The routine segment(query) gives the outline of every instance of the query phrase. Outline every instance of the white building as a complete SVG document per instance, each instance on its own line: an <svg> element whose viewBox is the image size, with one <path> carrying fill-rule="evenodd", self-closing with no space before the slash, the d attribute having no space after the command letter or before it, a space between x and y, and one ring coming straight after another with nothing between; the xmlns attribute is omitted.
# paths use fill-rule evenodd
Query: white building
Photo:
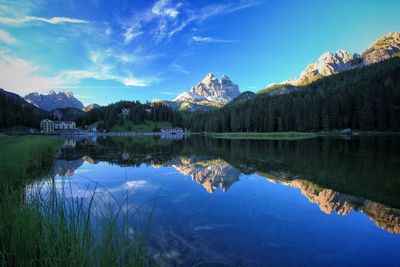
<svg viewBox="0 0 400 267"><path fill-rule="evenodd" d="M61 131L70 130L75 130L76 128L76 123L73 121L55 121L54 124L54 128L57 132L57 130Z"/></svg>
<svg viewBox="0 0 400 267"><path fill-rule="evenodd" d="M76 128L76 123L73 121L54 121L47 119L43 120L42 120L40 124L41 131L44 133L52 133L56 131L66 131L75 130Z"/></svg>
<svg viewBox="0 0 400 267"><path fill-rule="evenodd" d="M182 128L162 128L161 131L161 133L166 134L175 134L182 133L184 132Z"/></svg>
<svg viewBox="0 0 400 267"><path fill-rule="evenodd" d="M41 131L45 133L53 133L55 128L54 126L54 122L48 119L45 119L41 121L40 124Z"/></svg>

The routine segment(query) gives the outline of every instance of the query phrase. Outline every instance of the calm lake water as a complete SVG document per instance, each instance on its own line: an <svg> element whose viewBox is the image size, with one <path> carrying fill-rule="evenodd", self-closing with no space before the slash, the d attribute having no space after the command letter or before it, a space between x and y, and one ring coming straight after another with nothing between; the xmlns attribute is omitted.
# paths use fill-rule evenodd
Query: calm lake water
<svg viewBox="0 0 400 267"><path fill-rule="evenodd" d="M109 207L120 208L127 212L132 225L150 227L148 238L150 252L153 258L161 260L165 265L200 266L400 266L400 138L320 138L297 141L223 140L194 136L178 140L161 139L157 137L125 138L66 139L58 154L54 169L55 177L54 182L58 189L67 184L70 189L68 195L90 197L93 191L97 192L94 208L96 212L109 212Z"/></svg>

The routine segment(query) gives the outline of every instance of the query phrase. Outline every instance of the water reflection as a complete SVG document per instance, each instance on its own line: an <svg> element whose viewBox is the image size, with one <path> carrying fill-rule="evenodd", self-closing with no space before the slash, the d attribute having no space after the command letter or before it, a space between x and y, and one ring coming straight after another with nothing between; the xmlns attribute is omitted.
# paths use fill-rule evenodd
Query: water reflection
<svg viewBox="0 0 400 267"><path fill-rule="evenodd" d="M216 142L205 139L195 140L187 140L176 138L182 142L164 142L155 137L141 139L129 138L108 138L96 141L84 139L76 140L67 140L63 143L72 145L64 145L60 152L55 165L55 174L62 176L72 176L75 170L81 167L84 162L94 164L103 161L124 166L138 166L145 163L156 168L162 167L172 167L181 174L191 177L193 181L201 185L208 193L212 193L219 189L224 193L234 184L240 181L241 174L250 174L256 172L271 182L299 189L302 195L306 197L310 202L318 205L324 214L330 214L334 212L340 215L347 215L352 211L361 212L369 217L378 226L392 233L400 234L400 211L397 206L399 195L392 195L398 188L398 182L396 178L396 188L390 187L384 184L376 187L377 191L383 187L385 193L372 200L363 197L363 188L368 188L369 178L367 177L360 183L356 180L350 180L353 176L348 173L344 172L351 189L356 188L357 196L348 193L348 188L342 184L343 180L337 178L337 174L330 175L337 181L338 188L344 188L344 193L324 186L324 184L332 184L332 181L324 182L319 184L315 181L321 181L320 177L314 178L319 172L326 176L326 162L321 160L322 165L310 165L314 172L310 172L302 166L303 173L293 173L293 167L296 163L293 159L293 154L287 154L285 144L269 141L269 150L265 152L265 157L259 157L259 150L254 150L254 158L246 153L234 153L236 166L223 159L223 154L230 160L235 147L233 142ZM375 140L368 140L363 146L369 146L370 150L360 147L359 151L366 161L370 160L368 154L382 153L379 146L370 146L370 143L379 142ZM397 175L399 170L390 166L391 162L387 162L382 167L386 168L389 166L393 170L382 170L380 179L390 183L393 175ZM354 143L350 140L332 140L328 142L339 143L338 149L346 141L353 150L344 149L353 156L350 160L354 158L354 147L359 140ZM321 148L326 140L314 141L313 146L317 155L325 152ZM330 144L328 146L331 160L337 163L336 152ZM395 200L392 205L384 205L375 199ZM363 166L373 170L373 174L377 172L377 166ZM245 150L250 146L255 147L250 142L241 148ZM357 174L357 166L353 166ZM398 147L398 141L393 142ZM318 160L311 155L312 160ZM292 150L297 153L295 146ZM350 156L343 153L343 157ZM365 194L371 193L367 189ZM399 158L390 158L395 161ZM375 180L380 181L376 176Z"/></svg>
<svg viewBox="0 0 400 267"><path fill-rule="evenodd" d="M400 210L366 199L336 192L330 189L322 188L315 184L308 182L310 181L294 178L296 179L288 179L288 174L261 174L267 176L269 181L275 183L279 183L283 185L293 187L299 189L302 195L306 197L309 201L311 203L317 204L322 212L326 214L330 214L334 212L340 215L347 215L352 211L361 212L369 217L378 226L392 233L400 234Z"/></svg>
<svg viewBox="0 0 400 267"><path fill-rule="evenodd" d="M173 167L181 173L185 175L191 176L194 181L203 186L208 193L212 193L219 188L224 192L225 192L235 183L239 181L240 176L241 172L223 160L218 159L214 160L202 160L194 156L190 157L180 157L170 163Z"/></svg>

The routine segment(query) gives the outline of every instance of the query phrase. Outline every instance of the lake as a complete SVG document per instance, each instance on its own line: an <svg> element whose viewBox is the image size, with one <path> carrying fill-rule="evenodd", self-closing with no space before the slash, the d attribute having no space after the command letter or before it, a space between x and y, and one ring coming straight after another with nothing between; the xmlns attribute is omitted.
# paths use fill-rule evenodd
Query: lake
<svg viewBox="0 0 400 267"><path fill-rule="evenodd" d="M167 136L162 138L156 137L101 137L85 139L64 139L53 168L54 179L45 181L47 185L65 190L65 184L69 189L65 194L69 197L83 197L89 199L95 191L94 212L109 212L109 208L126 210L133 232L137 228L148 230L147 240L149 252L154 260L166 265L201 266L400 266L400 139L395 137L318 138L292 141L246 140L227 140L202 137Z"/></svg>

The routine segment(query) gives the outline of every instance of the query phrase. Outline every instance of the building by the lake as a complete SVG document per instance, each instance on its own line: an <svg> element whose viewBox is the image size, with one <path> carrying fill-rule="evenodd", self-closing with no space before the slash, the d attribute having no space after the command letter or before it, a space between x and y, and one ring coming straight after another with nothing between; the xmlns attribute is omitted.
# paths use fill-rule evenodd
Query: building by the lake
<svg viewBox="0 0 400 267"><path fill-rule="evenodd" d="M46 133L53 133L57 131L68 131L75 130L76 128L76 123L73 121L54 121L47 119L43 119L40 124L41 132Z"/></svg>
<svg viewBox="0 0 400 267"><path fill-rule="evenodd" d="M175 134L184 133L184 130L181 128L162 128L161 131L161 133L166 134Z"/></svg>

